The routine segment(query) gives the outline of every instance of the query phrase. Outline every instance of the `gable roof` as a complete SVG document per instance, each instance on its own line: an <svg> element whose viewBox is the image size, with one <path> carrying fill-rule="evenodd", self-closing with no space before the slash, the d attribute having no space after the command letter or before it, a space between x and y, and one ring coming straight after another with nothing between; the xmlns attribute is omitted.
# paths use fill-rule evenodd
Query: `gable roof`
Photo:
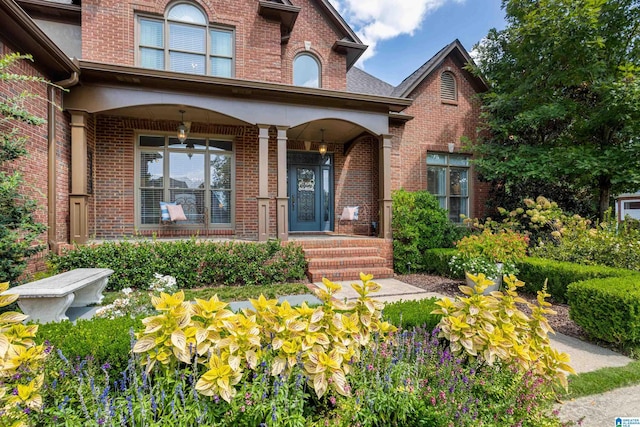
<svg viewBox="0 0 640 427"><path fill-rule="evenodd" d="M413 90L433 72L447 57L452 56L459 64L463 66L468 63L474 63L469 54L458 39L457 39L442 49L420 67L413 73L402 81L392 92L391 96L404 98L409 96ZM481 77L475 76L467 71L463 70L469 77L469 79L478 91L483 92L488 90L488 85Z"/></svg>
<svg viewBox="0 0 640 427"><path fill-rule="evenodd" d="M352 67L347 73L347 91L350 92L377 95L386 96L390 96L394 90L394 86L377 78L374 76L356 67Z"/></svg>
<svg viewBox="0 0 640 427"><path fill-rule="evenodd" d="M353 30L331 4L328 0L314 0L320 11L326 16L327 20L341 38L333 44L332 49L337 52L346 56L346 70L348 71L364 52L369 47L362 42ZM281 25L282 45L287 43L301 7L294 6L290 0L259 0L259 13L263 16L281 21Z"/></svg>

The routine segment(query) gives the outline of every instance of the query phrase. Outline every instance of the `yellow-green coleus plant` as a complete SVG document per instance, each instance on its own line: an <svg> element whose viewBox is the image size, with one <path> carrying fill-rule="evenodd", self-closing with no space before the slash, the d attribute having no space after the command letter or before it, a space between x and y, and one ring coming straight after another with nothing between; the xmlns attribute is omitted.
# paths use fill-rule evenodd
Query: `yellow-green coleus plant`
<svg viewBox="0 0 640 427"><path fill-rule="evenodd" d="M548 295L545 290L538 292L538 305L531 304L518 296L517 289L525 284L512 275L504 277L505 292L495 291L488 295L483 295L484 290L494 283L482 274L469 276L475 284L473 288L466 286L459 286L465 297L458 297L453 301L445 297L436 303L441 307L432 313L443 315L439 325L441 329L440 335L449 340L451 350L456 354L464 354L473 358L482 358L487 364L493 364L499 360L506 363L514 363L526 370L533 369L542 376L567 387L566 373L575 373L569 364L569 355L554 350L550 347L548 333L553 332L545 316L556 313L549 308L551 304L544 300ZM533 314L530 318L520 310L517 304L527 305Z"/></svg>
<svg viewBox="0 0 640 427"><path fill-rule="evenodd" d="M143 320L146 329L139 333L134 352L145 353L149 370L157 361L164 365L194 360L207 368L196 384L196 390L205 395L218 395L229 402L236 393L234 386L241 380L245 370L255 369L260 360L270 360L272 375L287 374L299 362L309 376L309 384L320 398L330 388L343 395L350 394L346 376L349 372L349 363L358 359L362 345L370 345L371 332L387 334L396 329L381 319L382 304L370 298L368 294L380 289L370 275L361 274L362 285L352 284L360 296L356 302L348 303L336 300L333 295L341 289L340 285L324 279L325 289L318 289L317 294L325 302L321 307L311 308L306 304L294 308L286 301L280 304L275 300L268 300L263 296L250 301L253 307L237 314L230 312L216 296L207 301L198 299L194 304L185 303L183 294L163 294L152 301L161 314Z"/></svg>
<svg viewBox="0 0 640 427"><path fill-rule="evenodd" d="M27 383L23 380L30 375L15 375L19 373L41 373L46 354L43 345L36 346L33 341L39 325L26 326L21 323L29 316L16 312L5 312L0 315L0 385L0 412L2 412L2 424L14 427L27 426L26 415L23 409L42 410L42 399L40 392L43 381L43 375L39 374ZM18 294L0 295L0 307L6 306L17 300ZM9 282L0 283L0 293L6 291L9 287Z"/></svg>

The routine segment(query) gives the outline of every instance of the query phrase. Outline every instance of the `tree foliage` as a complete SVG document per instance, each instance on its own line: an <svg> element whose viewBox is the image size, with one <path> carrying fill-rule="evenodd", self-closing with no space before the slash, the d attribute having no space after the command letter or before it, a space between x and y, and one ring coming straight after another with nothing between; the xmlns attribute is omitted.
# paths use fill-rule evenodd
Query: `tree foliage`
<svg viewBox="0 0 640 427"><path fill-rule="evenodd" d="M44 124L44 120L30 113L25 106L25 101L38 96L27 91L12 96L4 91L0 96L0 281L15 281L24 271L28 257L42 250L43 246L37 241L46 228L43 224L37 222L33 214L37 207L36 202L25 195L23 190L24 184L22 174L13 167L13 162L28 154L25 145L27 138L23 135L17 124L38 125ZM12 72L12 66L22 60L32 60L28 55L10 54L0 57L0 80L3 88L18 87L21 82L39 82L46 84L42 78Z"/></svg>
<svg viewBox="0 0 640 427"><path fill-rule="evenodd" d="M484 96L484 116L487 128L481 141L474 147L478 155L477 165L484 178L502 181L507 187L522 180L549 183L561 182L577 190L588 188L597 196L599 215L605 212L612 194L640 190L640 43L640 0L502 0L508 25L503 31L491 30L486 39L478 46L478 66L474 69L486 78L491 88Z"/></svg>

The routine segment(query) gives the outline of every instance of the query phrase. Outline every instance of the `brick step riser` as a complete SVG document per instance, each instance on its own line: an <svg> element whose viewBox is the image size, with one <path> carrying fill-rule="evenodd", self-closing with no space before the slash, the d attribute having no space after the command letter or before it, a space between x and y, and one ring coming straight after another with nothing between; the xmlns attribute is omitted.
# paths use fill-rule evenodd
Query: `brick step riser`
<svg viewBox="0 0 640 427"><path fill-rule="evenodd" d="M382 268L384 267L389 268L389 264L385 259L378 257L371 257L369 258L365 258L329 259L331 258L323 259L317 259L308 260L308 269L311 270L322 269L357 268Z"/></svg>
<svg viewBox="0 0 640 427"><path fill-rule="evenodd" d="M379 256L380 251L378 248L368 247L364 247L362 248L347 248L343 249L327 248L305 249L304 251L306 259L325 258L354 257Z"/></svg>
<svg viewBox="0 0 640 427"><path fill-rule="evenodd" d="M312 282L321 282L323 277L333 281L348 281L352 280L359 281L360 277L359 275L360 271L351 269L347 270L335 270L309 271L307 274L309 278ZM367 271L361 271L366 274L373 274L374 279L391 278L393 277L393 270L385 268L378 268Z"/></svg>
<svg viewBox="0 0 640 427"><path fill-rule="evenodd" d="M294 243L298 244L305 249L309 249L330 248L335 249L365 247L373 247L380 248L387 244L384 240L378 239L351 239L349 240L315 240L295 241Z"/></svg>

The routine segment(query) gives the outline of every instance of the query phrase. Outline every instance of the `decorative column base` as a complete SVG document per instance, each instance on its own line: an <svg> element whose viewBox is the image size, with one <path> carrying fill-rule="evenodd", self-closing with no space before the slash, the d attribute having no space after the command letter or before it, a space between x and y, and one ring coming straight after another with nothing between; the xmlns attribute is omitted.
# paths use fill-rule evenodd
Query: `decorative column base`
<svg viewBox="0 0 640 427"><path fill-rule="evenodd" d="M88 195L70 195L69 199L70 205L70 239L72 243L85 244L88 240Z"/></svg>
<svg viewBox="0 0 640 427"><path fill-rule="evenodd" d="M392 199L384 199L379 201L380 209L379 237L386 239L392 239L392 228L391 224L392 210Z"/></svg>
<svg viewBox="0 0 640 427"><path fill-rule="evenodd" d="M267 241L269 237L269 197L258 197L258 241Z"/></svg>
<svg viewBox="0 0 640 427"><path fill-rule="evenodd" d="M289 197L277 197L277 234L278 238L282 241L288 241L288 209Z"/></svg>

